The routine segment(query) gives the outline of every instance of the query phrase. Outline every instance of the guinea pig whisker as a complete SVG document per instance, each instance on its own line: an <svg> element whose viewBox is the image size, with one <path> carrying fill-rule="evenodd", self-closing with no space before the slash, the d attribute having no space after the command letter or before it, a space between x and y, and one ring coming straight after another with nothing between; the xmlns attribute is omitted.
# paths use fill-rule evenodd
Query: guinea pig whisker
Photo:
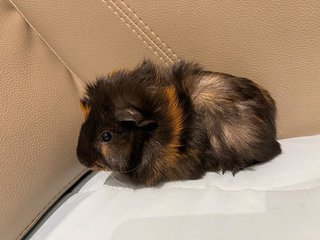
<svg viewBox="0 0 320 240"><path fill-rule="evenodd" d="M110 174L109 176L117 181L120 181L121 183L121 180L118 176L114 174Z"/></svg>
<svg viewBox="0 0 320 240"><path fill-rule="evenodd" d="M141 165L139 165L130 170L123 172L121 173L127 173L132 172L138 169Z"/></svg>
<svg viewBox="0 0 320 240"><path fill-rule="evenodd" d="M129 170L125 171L121 171L113 170L111 168L111 171L122 174L124 174L132 172L138 169L141 165L139 165Z"/></svg>

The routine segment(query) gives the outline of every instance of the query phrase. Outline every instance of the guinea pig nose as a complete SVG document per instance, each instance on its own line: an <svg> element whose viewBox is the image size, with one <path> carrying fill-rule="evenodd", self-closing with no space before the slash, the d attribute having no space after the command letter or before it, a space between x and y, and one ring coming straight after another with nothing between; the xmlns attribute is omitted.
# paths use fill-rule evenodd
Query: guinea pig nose
<svg viewBox="0 0 320 240"><path fill-rule="evenodd" d="M80 163L86 166L86 167L90 167L91 163L90 165L90 157L87 151L81 147L79 145L77 148L77 157Z"/></svg>
<svg viewBox="0 0 320 240"><path fill-rule="evenodd" d="M100 159L101 157L99 153L99 152L90 145L84 144L86 145L79 144L77 147L77 157L80 163L85 166L89 168L90 168L95 165L95 163L96 159Z"/></svg>
<svg viewBox="0 0 320 240"><path fill-rule="evenodd" d="M87 159L82 156L84 155L77 154L78 159L81 164L87 167L90 167L90 163L86 160Z"/></svg>

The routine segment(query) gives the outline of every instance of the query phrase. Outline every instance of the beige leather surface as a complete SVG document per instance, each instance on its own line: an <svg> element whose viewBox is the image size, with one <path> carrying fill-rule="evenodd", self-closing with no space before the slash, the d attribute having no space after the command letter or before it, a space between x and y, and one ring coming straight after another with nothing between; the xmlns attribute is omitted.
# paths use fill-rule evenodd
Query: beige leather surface
<svg viewBox="0 0 320 240"><path fill-rule="evenodd" d="M77 161L75 151L79 126L82 120L82 116L79 110L78 94L72 76L58 59L28 25L15 8L6 1L0 1L0 100L1 104L0 117L1 134L0 139L0 240L7 240L20 238L24 233L56 199L65 189L69 185L79 178L83 169Z"/></svg>
<svg viewBox="0 0 320 240"><path fill-rule="evenodd" d="M163 1L104 0L90 1L61 0L51 1L39 1L11 0L14 7L5 0L0 0L1 6L0 13L0 45L1 53L0 57L1 109L1 186L1 216L0 233L4 232L8 239L18 236L61 189L67 185L81 170L75 159L74 150L81 118L76 87L83 81L92 81L97 75L105 73L116 67L134 65L144 57L150 57L156 61L169 64L181 58L196 60L212 70L225 72L250 78L269 90L278 103L279 113L278 121L280 138L315 134L320 133L320 80L320 1L261 1L257 0L243 1L211 1L207 0Z"/></svg>
<svg viewBox="0 0 320 240"><path fill-rule="evenodd" d="M242 1L211 1L207 0L163 1L136 1L132 0L90 1L34 1L14 0L17 6L70 67L75 72L84 80L92 80L97 75L119 66L132 66L144 56L151 56L156 59L160 57L168 63L183 58L196 60L211 69L251 78L262 85L270 91L278 103L279 113L278 125L280 138L320 133L320 108L316 106L320 101L320 66L320 1L262 1L258 0Z"/></svg>

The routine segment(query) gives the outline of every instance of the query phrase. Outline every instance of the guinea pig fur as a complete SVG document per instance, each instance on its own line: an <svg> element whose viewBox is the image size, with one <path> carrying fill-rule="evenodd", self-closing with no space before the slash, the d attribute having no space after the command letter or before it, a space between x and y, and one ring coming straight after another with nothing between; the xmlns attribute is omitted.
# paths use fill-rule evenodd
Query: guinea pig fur
<svg viewBox="0 0 320 240"><path fill-rule="evenodd" d="M197 64L191 62L181 61L171 66L160 66L146 60L133 70L117 70L104 77L99 77L96 82L87 86L86 95L81 101L85 119L80 131L77 150L77 155L80 162L90 168L97 170L108 170L127 175L131 181L148 186L152 186L164 181L191 179L199 179L206 171L231 171L235 173L240 170L258 163L269 161L281 152L280 146L276 139L276 104L268 92L250 80L222 73L213 72L205 70Z"/></svg>

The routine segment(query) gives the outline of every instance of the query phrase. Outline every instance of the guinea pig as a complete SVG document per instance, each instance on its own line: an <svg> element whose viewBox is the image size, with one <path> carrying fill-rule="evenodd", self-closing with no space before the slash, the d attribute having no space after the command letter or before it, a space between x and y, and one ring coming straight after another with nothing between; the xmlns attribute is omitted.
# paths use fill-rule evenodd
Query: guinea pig
<svg viewBox="0 0 320 240"><path fill-rule="evenodd" d="M282 152L276 137L276 107L275 102L267 91L249 79L237 77L222 73L208 71L193 62L181 61L169 66L159 66L148 60L144 60L142 64L131 70L120 69L97 79L95 83L87 84L85 97L81 100L81 106L86 119L81 127L77 149L77 155L80 162L89 168L96 170L108 170L125 175L133 182L148 186L152 186L165 181L195 179L201 178L208 171L222 172L229 171L233 173L258 163L263 163L270 160Z"/></svg>

